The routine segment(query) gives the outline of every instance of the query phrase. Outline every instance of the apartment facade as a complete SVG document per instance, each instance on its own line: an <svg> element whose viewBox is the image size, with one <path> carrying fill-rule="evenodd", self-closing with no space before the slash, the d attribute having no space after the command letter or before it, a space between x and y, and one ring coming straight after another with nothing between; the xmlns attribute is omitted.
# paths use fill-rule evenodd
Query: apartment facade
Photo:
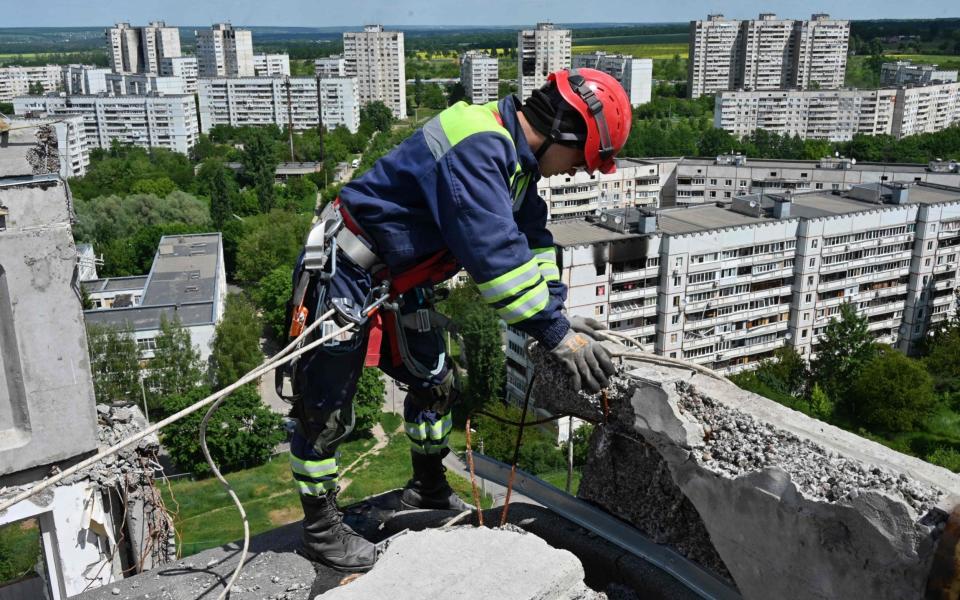
<svg viewBox="0 0 960 600"><path fill-rule="evenodd" d="M199 77L254 77L254 58L251 30L234 28L230 23L216 23L209 29L196 31L196 53Z"/></svg>
<svg viewBox="0 0 960 600"><path fill-rule="evenodd" d="M290 69L289 56L286 54L268 54L262 53L253 55L254 71L254 75L258 77L286 76L290 76Z"/></svg>
<svg viewBox="0 0 960 600"><path fill-rule="evenodd" d="M873 339L909 352L932 324L948 318L956 308L955 288L960 252L960 188L920 183L903 185L871 184L855 187L845 193L814 192L789 196L741 196L726 208L710 205L645 212L610 211L592 222L573 220L549 224L558 250L562 281L568 286L567 315L595 318L615 331L635 337L646 352L690 360L727 373L753 367L783 345L790 345L807 358L815 356L822 331L846 301L867 317ZM518 330L508 328L508 388L512 395L522 397L530 370L522 351L525 338Z"/></svg>
<svg viewBox="0 0 960 600"><path fill-rule="evenodd" d="M913 65L912 61L897 61L882 64L880 76L880 85L884 87L889 86L914 85L926 85L934 83L949 83L958 81L958 70L938 70L937 65L923 64Z"/></svg>
<svg viewBox="0 0 960 600"><path fill-rule="evenodd" d="M356 78L341 77L317 78L321 111L322 125L330 130L342 125L352 133L357 133L360 122L360 104L358 94L358 84Z"/></svg>
<svg viewBox="0 0 960 600"><path fill-rule="evenodd" d="M644 162L675 165L660 193L660 206L665 207L732 202L736 196L767 193L845 192L857 185L876 183L927 183L960 187L960 169L955 161L932 161L928 164L888 163L869 163L843 157L828 157L816 161L770 160L749 159L741 155L723 155L713 158L652 159Z"/></svg>
<svg viewBox="0 0 960 600"><path fill-rule="evenodd" d="M886 134L900 138L915 134L939 131L960 120L960 83L949 83L924 86L867 90L827 90L728 91L718 93L715 99L714 126L728 131L739 138L759 129L784 135L832 141L847 141L857 134L873 135Z"/></svg>
<svg viewBox="0 0 960 600"><path fill-rule="evenodd" d="M331 55L331 56L315 59L315 75L320 78L347 77L346 65L346 61L344 57L340 55Z"/></svg>
<svg viewBox="0 0 960 600"><path fill-rule="evenodd" d="M106 93L116 96L129 95L182 95L187 93L185 84L181 78L172 76L168 77L151 74L144 74L108 73L105 77Z"/></svg>
<svg viewBox="0 0 960 600"><path fill-rule="evenodd" d="M525 99L535 90L545 84L550 73L571 66L571 56L572 34L570 29L558 29L550 22L541 22L532 30L523 30L518 33L518 92L521 99Z"/></svg>
<svg viewBox="0 0 960 600"><path fill-rule="evenodd" d="M499 60L484 52L476 51L468 51L461 56L460 75L460 82L464 89L467 100L473 104L482 104L497 100L499 96Z"/></svg>
<svg viewBox="0 0 960 600"><path fill-rule="evenodd" d="M0 67L0 101L10 102L14 97L27 95L31 86L42 85L45 93L57 91L62 84L62 74L61 67L57 65L47 65L35 67L24 67L18 66Z"/></svg>
<svg viewBox="0 0 960 600"><path fill-rule="evenodd" d="M772 90L785 88L808 89L836 89L842 87L844 81L849 35L849 21L831 19L827 14L813 14L810 20L783 20L770 13L763 13L755 20L729 20L718 14L690 23L689 44L688 91L691 98L728 90Z"/></svg>
<svg viewBox="0 0 960 600"><path fill-rule="evenodd" d="M67 97L49 96L28 96L14 99L14 108L17 115L41 114L55 117L77 115L83 118L86 139L89 146L109 149L112 140L147 148L163 148L186 154L197 141L199 133L196 108L192 94L175 96L71 96Z"/></svg>
<svg viewBox="0 0 960 600"><path fill-rule="evenodd" d="M179 57L166 57L160 60L160 70L159 74L164 77L179 77L183 82L184 93L193 94L197 92L198 69L197 57L193 56L181 56Z"/></svg>
<svg viewBox="0 0 960 600"><path fill-rule="evenodd" d="M62 89L68 95L93 95L107 92L106 76L112 71L107 68L100 68L89 65L75 65L62 66Z"/></svg>
<svg viewBox="0 0 960 600"><path fill-rule="evenodd" d="M653 63L652 59L641 59L621 54L610 54L600 51L589 54L574 54L572 58L572 67L577 68L587 67L602 71L610 75L619 81L627 93L633 106L637 106L650 102L652 93L652 77Z"/></svg>
<svg viewBox="0 0 960 600"><path fill-rule="evenodd" d="M175 27L168 27L164 21L155 21L143 27L133 27L128 23L118 23L105 31L105 35L111 70L115 73L141 73L158 74L161 60L166 57L181 57L179 29Z"/></svg>
<svg viewBox="0 0 960 600"><path fill-rule="evenodd" d="M292 121L293 129L300 130L316 127L319 122L317 80L313 78L283 77L245 77L241 78L201 78L198 83L198 91L201 132L206 133L215 125L245 126L250 125L276 125L284 129Z"/></svg>
<svg viewBox="0 0 960 600"><path fill-rule="evenodd" d="M382 101L391 110L395 118L402 119L407 117L405 64L404 55L404 33L394 31L385 31L382 25L367 25L362 32L343 32L344 54L344 72L347 77L355 77L361 106L376 101Z"/></svg>

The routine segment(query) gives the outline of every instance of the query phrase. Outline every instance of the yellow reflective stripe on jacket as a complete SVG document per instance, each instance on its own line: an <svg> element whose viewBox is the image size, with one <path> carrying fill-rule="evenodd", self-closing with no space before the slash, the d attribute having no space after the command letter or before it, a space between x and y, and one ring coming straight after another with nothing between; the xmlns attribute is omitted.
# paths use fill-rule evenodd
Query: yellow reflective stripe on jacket
<svg viewBox="0 0 960 600"><path fill-rule="evenodd" d="M537 283L541 280L539 267L535 258L491 280L477 285L482 296L487 303L493 303L519 294Z"/></svg>
<svg viewBox="0 0 960 600"><path fill-rule="evenodd" d="M560 273L556 261L556 251L554 247L548 247L546 248L535 248L531 249L538 264L539 270L542 276L545 281L559 281L560 277Z"/></svg>
<svg viewBox="0 0 960 600"><path fill-rule="evenodd" d="M506 306L497 309L498 313L503 320L509 324L514 324L530 317L545 308L549 300L549 290L545 281L541 278L539 283L521 296Z"/></svg>

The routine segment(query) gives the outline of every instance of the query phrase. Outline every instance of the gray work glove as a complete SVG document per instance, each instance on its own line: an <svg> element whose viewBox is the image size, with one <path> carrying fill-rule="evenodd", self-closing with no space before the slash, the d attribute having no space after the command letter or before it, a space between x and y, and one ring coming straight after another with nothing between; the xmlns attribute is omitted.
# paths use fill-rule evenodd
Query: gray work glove
<svg viewBox="0 0 960 600"><path fill-rule="evenodd" d="M589 335L575 330L571 328L556 347L550 350L550 354L565 368L572 377L575 390L582 389L590 394L595 394L608 385L608 377L616 372L616 368L605 348L596 340Z"/></svg>
<svg viewBox="0 0 960 600"><path fill-rule="evenodd" d="M570 328L575 331L586 335L595 340L601 339L594 332L608 329L607 326L592 318L588 318L577 316L570 319Z"/></svg>

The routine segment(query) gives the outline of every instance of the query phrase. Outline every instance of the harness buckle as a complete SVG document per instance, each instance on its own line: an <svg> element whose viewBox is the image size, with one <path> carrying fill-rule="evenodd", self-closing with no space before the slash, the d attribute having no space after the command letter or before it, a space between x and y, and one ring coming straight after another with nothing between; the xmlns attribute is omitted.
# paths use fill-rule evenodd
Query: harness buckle
<svg viewBox="0 0 960 600"><path fill-rule="evenodd" d="M425 333L431 330L430 310L423 308L416 310L417 331L420 333Z"/></svg>

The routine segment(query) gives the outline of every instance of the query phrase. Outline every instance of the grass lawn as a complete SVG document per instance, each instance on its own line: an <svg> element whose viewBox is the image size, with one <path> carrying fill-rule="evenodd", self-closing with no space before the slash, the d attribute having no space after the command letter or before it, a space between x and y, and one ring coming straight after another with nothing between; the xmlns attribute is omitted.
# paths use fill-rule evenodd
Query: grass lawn
<svg viewBox="0 0 960 600"><path fill-rule="evenodd" d="M619 53L631 55L637 58L670 59L677 55L681 58L688 58L688 45L684 43L665 43L661 44L611 44L589 45L575 45L571 48L574 54L585 53L591 53L597 51L605 51L609 53Z"/></svg>
<svg viewBox="0 0 960 600"><path fill-rule="evenodd" d="M960 56L956 55L913 54L884 54L885 58L889 58L895 60L909 60L915 63L930 64L937 64L942 67L949 64L954 65L950 68L956 69L958 64L960 64Z"/></svg>
<svg viewBox="0 0 960 600"><path fill-rule="evenodd" d="M567 473L566 469L563 469L538 475L539 478L560 489L565 491ZM571 484L571 494L576 495L579 488L582 475L581 471L575 467L573 472L573 476Z"/></svg>
<svg viewBox="0 0 960 600"><path fill-rule="evenodd" d="M32 574L34 566L40 554L40 531L36 519L25 519L25 520L5 525L0 528L0 586L16 581Z"/></svg>

